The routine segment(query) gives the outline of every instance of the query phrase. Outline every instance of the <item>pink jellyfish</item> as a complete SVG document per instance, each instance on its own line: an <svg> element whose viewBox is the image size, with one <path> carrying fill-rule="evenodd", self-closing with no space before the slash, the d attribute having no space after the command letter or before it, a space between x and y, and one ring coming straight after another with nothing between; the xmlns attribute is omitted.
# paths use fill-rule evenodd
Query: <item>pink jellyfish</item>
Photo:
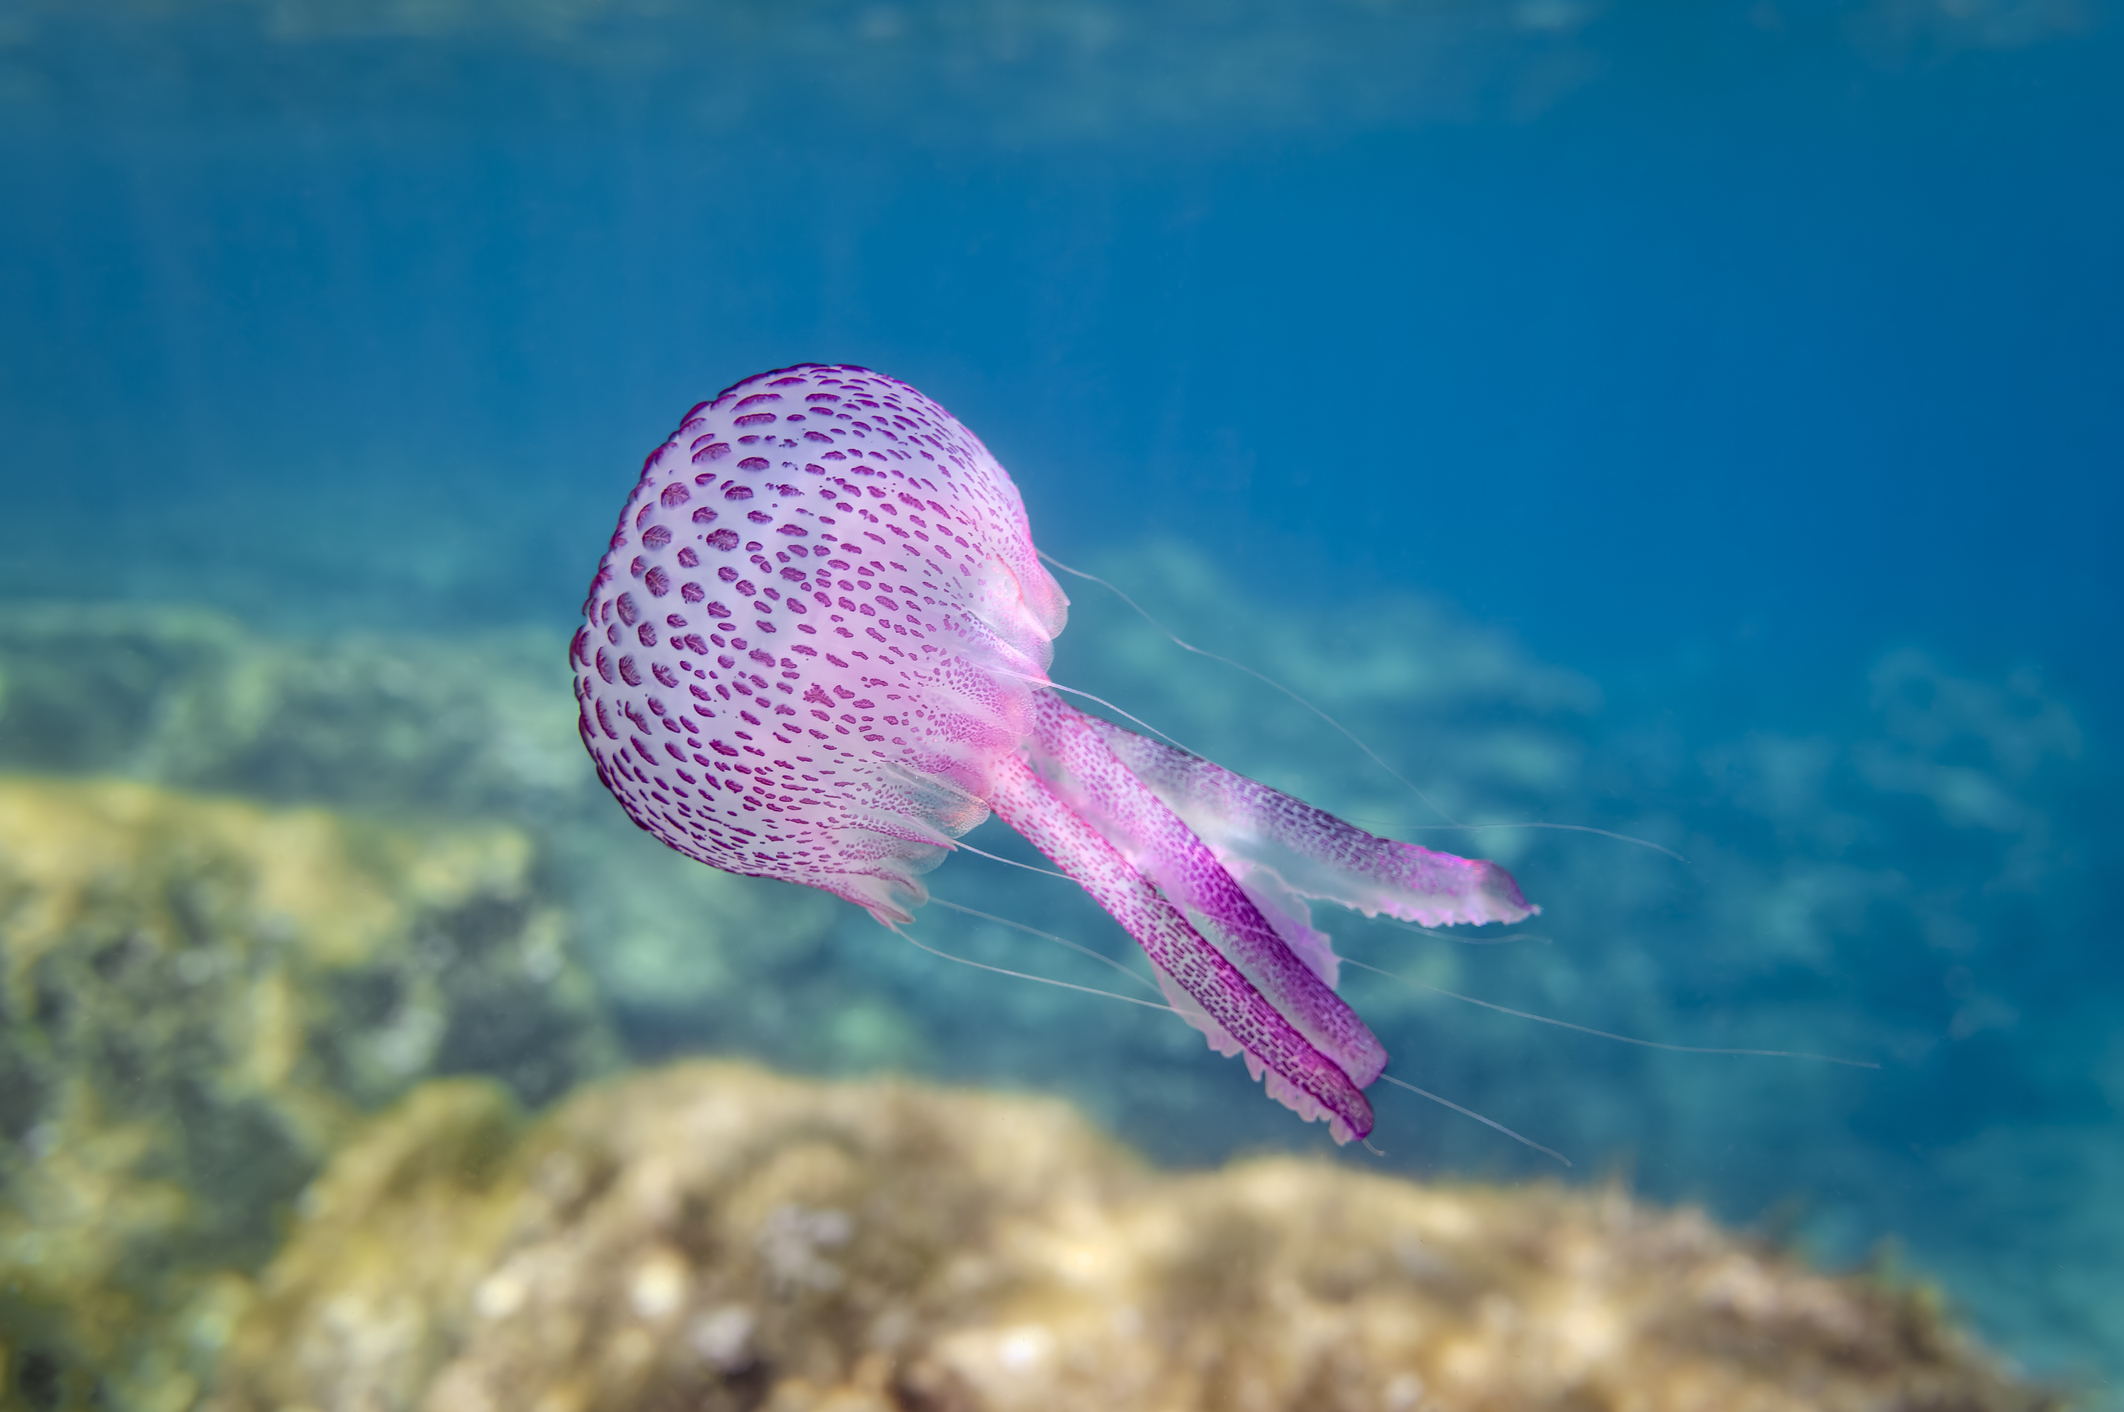
<svg viewBox="0 0 2124 1412"><path fill-rule="evenodd" d="M1533 912L1505 869L1378 837L1215 764L1077 711L1052 689L1046 673L1068 600L1038 559L1017 487L985 446L939 405L897 380L852 366L804 365L757 375L696 406L645 463L594 580L571 649L582 736L604 782L639 825L685 855L723 870L824 888L894 927L928 898L920 877L993 811L1093 896L1143 948L1172 1007L1306 1120L1325 1117L1338 1143L1368 1134L1374 1119L1364 1091L1386 1067L1385 1048L1335 992L1337 957L1308 914L1312 898L1428 925L1518 921Z"/></svg>

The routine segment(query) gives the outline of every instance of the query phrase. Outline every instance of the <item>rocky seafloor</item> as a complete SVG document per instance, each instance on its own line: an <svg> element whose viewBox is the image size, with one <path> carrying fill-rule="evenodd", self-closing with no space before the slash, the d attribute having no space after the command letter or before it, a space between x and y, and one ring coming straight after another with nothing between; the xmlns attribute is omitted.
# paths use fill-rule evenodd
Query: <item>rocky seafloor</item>
<svg viewBox="0 0 2124 1412"><path fill-rule="evenodd" d="M1654 1212L1611 1189L1428 1187L1290 1157L1254 1160L1206 1174L1153 1174L1058 1102L883 1082L816 1085L729 1064L690 1064L590 1088L526 1131L493 1084L433 1082L349 1143L315 1184L285 1249L262 1274L226 1353L213 1412L416 1408L620 1412L643 1408L880 1412L912 1408L1366 1412L1416 1408L1851 1409L2035 1409L2051 1399L2003 1376L1921 1294L1824 1276L1716 1229L1697 1212Z"/></svg>
<svg viewBox="0 0 2124 1412"><path fill-rule="evenodd" d="M2117 851L2080 729L2035 678L1961 679L1912 651L1884 656L1840 732L1799 738L1614 709L1594 687L1416 600L1380 604L1333 629L1242 603L1250 661L1303 688L1423 787L1421 800L1299 705L1169 642L1077 584L1059 672L1227 763L1386 831L1507 861L1546 910L1531 940L1468 948L1361 921L1333 927L1346 954L1410 978L1603 1029L1686 1044L1816 1051L1881 1061L1882 1070L1661 1054L1546 1029L1357 971L1346 987L1410 1076L1574 1156L1598 1188L1414 1186L1388 1173L1526 1179L1543 1160L1489 1130L1398 1096L1381 1100L1380 1157L1333 1153L1170 1018L938 961L816 893L714 874L648 843L601 793L575 740L559 637L270 639L204 611L44 603L0 610L0 1331L10 1406L181 1408L493 1406L1974 1407L2042 1405L1955 1331L1939 1299L2100 1406L2105 1353L2124 1343L2124 1226L2100 1193L2123 1159L2124 1051L2104 1038L2117 987L2084 961L2094 879ZM735 1055L814 1075L898 1074L1059 1094L1150 1161L1201 1168L1271 1148L1371 1170L1273 1160L1158 1177L1051 1104L902 1087L821 1088L731 1067L610 1076L694 1052ZM931 875L939 898L1128 953L1100 915L1058 885L964 856ZM1103 986L1112 974L995 921L930 907L915 935L956 955ZM1186 553L1155 549L1119 564L1190 639L1213 641L1236 595ZM562 1199L540 1184L555 1162L598 1165L608 1196ZM1589 834L1440 824L1572 821L1645 838L1686 859ZM836 1274L815 1290L774 1263L802 1246ZM502 1311L517 1259L562 1272ZM1874 1248L1875 1277L1810 1275L1800 1256L1844 1264ZM734 1127L700 1152L676 1135L705 1114ZM1713 1221L1747 1222L1794 1255L1719 1233ZM970 841L1015 852L993 825Z"/></svg>

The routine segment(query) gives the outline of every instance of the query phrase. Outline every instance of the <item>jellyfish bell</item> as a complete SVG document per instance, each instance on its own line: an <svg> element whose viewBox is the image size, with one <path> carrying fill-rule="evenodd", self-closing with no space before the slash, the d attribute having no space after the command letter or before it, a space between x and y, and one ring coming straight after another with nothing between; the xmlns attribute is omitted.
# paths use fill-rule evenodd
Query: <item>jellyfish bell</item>
<svg viewBox="0 0 2124 1412"><path fill-rule="evenodd" d="M594 582L573 652L583 736L607 784L638 823L680 851L717 868L822 887L894 923L926 899L917 877L941 859L951 839L985 819L995 769L1025 735L1068 602L1034 554L1017 488L978 440L912 388L859 369L807 367L759 375L692 409L669 440L648 457Z"/></svg>
<svg viewBox="0 0 2124 1412"><path fill-rule="evenodd" d="M983 444L939 405L892 378L851 366L804 365L758 375L691 409L671 438L648 457L593 581L571 649L582 737L604 782L638 825L689 857L723 870L824 888L895 926L927 900L921 877L992 811L1089 892L1142 946L1172 1006L1222 1053L1241 1056L1271 1095L1346 1143L1373 1126L1364 1090L1384 1071L1387 1051L1335 992L1335 953L1308 916L1313 899L1430 925L1521 920L1533 911L1503 868L1377 837L1268 787L1074 709L1046 677L1068 600L1039 560L1016 486Z"/></svg>

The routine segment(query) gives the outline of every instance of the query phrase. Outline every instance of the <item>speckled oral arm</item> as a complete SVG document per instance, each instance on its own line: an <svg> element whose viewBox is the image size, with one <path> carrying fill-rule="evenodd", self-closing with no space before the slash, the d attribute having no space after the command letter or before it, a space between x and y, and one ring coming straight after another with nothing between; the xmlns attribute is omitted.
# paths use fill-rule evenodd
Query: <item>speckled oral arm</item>
<svg viewBox="0 0 2124 1412"><path fill-rule="evenodd" d="M1302 801L1188 753L1099 720L1085 719L1119 760L1198 834L1229 867L1270 869L1293 893L1334 902L1369 916L1383 914L1429 926L1519 921L1536 913L1509 872L1493 861L1461 858L1373 835Z"/></svg>
<svg viewBox="0 0 2124 1412"><path fill-rule="evenodd" d="M1052 790L1023 758L1014 758L996 767L989 801L997 816L1029 841L1091 895L1141 945L1178 1010L1205 1031L1222 1053L1243 1053L1256 1073L1268 1070L1270 1092L1305 1117L1326 1116L1338 1142L1366 1135L1374 1124L1370 1104L1348 1073L1313 1045L1216 947L1212 946L1103 833Z"/></svg>
<svg viewBox="0 0 2124 1412"><path fill-rule="evenodd" d="M1139 872L1148 877L1313 1046L1333 1059L1360 1088L1372 1082L1386 1065L1386 1050L1357 1016L1292 949L1194 831L1116 756L1091 720L1050 690L1033 695L1033 732L1027 746L1032 763L1054 793L1105 836Z"/></svg>

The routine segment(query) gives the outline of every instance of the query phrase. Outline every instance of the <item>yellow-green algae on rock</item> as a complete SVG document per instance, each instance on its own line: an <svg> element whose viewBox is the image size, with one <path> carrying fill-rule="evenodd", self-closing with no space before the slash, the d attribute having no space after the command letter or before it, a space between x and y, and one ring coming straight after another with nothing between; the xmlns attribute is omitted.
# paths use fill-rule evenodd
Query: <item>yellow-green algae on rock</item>
<svg viewBox="0 0 2124 1412"><path fill-rule="evenodd" d="M94 1404L137 1412L174 1412L195 1402L256 1268L278 1247L288 1209L329 1151L360 1118L436 1072L490 1072L531 1102L545 1100L612 1062L587 982L566 958L564 919L534 892L532 847L519 832L498 826L417 831L362 825L320 810L272 810L125 782L0 779L0 1211L0 1397L42 1408Z"/></svg>
<svg viewBox="0 0 2124 1412"><path fill-rule="evenodd" d="M812 962L840 918L840 903L826 894L710 870L665 849L642 849L640 833L603 791L578 737L563 635L508 630L440 640L360 634L276 638L208 610L164 604L0 603L0 771L120 776L172 788L243 796L260 802L366 810L387 818L507 820L535 840L547 891L597 930L579 956L624 1033L652 1054L707 1042L782 1063L904 1067L921 1059L924 1027L854 975Z"/></svg>
<svg viewBox="0 0 2124 1412"><path fill-rule="evenodd" d="M1552 1409L1732 1412L2032 1409L2056 1403L2002 1374L1919 1294L1813 1273L1688 1211L1654 1211L1611 1189L1428 1187L1313 1161L1268 1158L1197 1176L1152 1173L1058 1102L884 1083L816 1085L732 1064L690 1064L590 1088L522 1131L506 1094L476 1081L431 1082L344 1149L310 1193L302 1219L231 1344L210 1407L223 1412L624 1412L766 1408L771 1412L992 1412Z"/></svg>

